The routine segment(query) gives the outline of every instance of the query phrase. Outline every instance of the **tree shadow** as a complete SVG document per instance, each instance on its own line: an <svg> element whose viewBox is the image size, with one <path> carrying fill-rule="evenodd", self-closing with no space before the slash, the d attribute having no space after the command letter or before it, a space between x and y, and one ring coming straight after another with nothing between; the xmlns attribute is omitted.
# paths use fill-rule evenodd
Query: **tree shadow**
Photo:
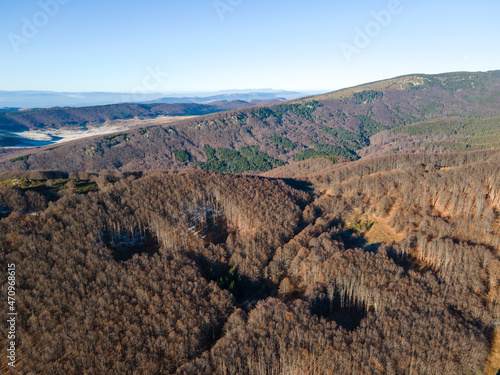
<svg viewBox="0 0 500 375"><path fill-rule="evenodd" d="M232 267L226 263L218 261L211 260L204 255L199 253L190 252L188 255L197 265L202 277L209 281L213 281L222 289L227 290L232 293L239 308L249 311L258 301L265 299L274 294L277 289L276 285L267 279L256 281L244 275L239 274L236 266Z"/></svg>
<svg viewBox="0 0 500 375"><path fill-rule="evenodd" d="M284 182L288 185L296 190L299 190L310 194L310 193L314 192L314 188L312 183L308 181L289 178L284 178L280 180L284 181Z"/></svg>
<svg viewBox="0 0 500 375"><path fill-rule="evenodd" d="M191 220L189 232L203 240L205 244L211 243L215 245L225 243L230 233L228 222L226 217L222 213L215 210L211 207L207 207L202 213L196 213Z"/></svg>
<svg viewBox="0 0 500 375"><path fill-rule="evenodd" d="M337 292L331 300L322 294L310 301L310 309L311 313L327 320L328 321L333 321L338 325L344 329L351 332L357 329L360 325L362 320L367 317L368 312L363 304L352 303L343 301Z"/></svg>
<svg viewBox="0 0 500 375"><path fill-rule="evenodd" d="M382 243L378 242L376 243L366 244L364 247L365 252L371 253L375 254L382 245Z"/></svg>
<svg viewBox="0 0 500 375"><path fill-rule="evenodd" d="M344 244L346 248L363 248L367 245L367 241L365 237L364 236L353 229L347 229L340 234L341 239Z"/></svg>
<svg viewBox="0 0 500 375"><path fill-rule="evenodd" d="M113 258L116 262L122 262L130 260L136 255L146 254L152 256L158 252L160 248L160 244L157 238L148 231L144 234L135 234L133 235L121 233L105 233L103 236L104 245L111 249L111 251Z"/></svg>
<svg viewBox="0 0 500 375"><path fill-rule="evenodd" d="M296 202L300 209L304 210L308 204L312 202L312 196L314 192L314 188L312 183L308 181L300 180L289 178L269 178L270 180L275 181L281 181L290 187L296 190L305 192L309 195L309 199L303 200Z"/></svg>

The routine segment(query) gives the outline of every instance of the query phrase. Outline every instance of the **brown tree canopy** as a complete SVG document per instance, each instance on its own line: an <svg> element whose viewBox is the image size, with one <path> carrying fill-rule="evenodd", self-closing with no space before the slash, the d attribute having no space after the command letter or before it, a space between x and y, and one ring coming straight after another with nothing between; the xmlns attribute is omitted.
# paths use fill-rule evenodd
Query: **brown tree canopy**
<svg viewBox="0 0 500 375"><path fill-rule="evenodd" d="M317 169L300 166L300 172L285 168L275 178L227 175L198 171L53 175L15 176L18 185L0 186L0 265L17 264L18 373L85 374L291 374L472 374L484 371L500 312L499 207L500 191L498 154L482 152L441 156L391 156L341 166L320 162ZM289 174L305 176L302 180L289 180ZM0 334L6 338L6 325L0 325ZM6 279L0 284L6 296Z"/></svg>

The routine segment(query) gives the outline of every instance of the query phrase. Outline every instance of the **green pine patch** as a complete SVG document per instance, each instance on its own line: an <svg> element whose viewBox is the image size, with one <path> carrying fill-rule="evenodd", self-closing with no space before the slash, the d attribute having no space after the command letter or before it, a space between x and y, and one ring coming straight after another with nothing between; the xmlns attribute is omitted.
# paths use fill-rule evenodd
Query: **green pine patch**
<svg viewBox="0 0 500 375"><path fill-rule="evenodd" d="M199 168L216 172L225 173L243 173L247 171L268 171L279 166L285 165L282 161L273 158L267 154L259 150L259 146L253 146L241 147L238 151L224 148L219 148L216 150L208 145L204 145L205 151L207 158L207 162L196 162L196 164Z"/></svg>
<svg viewBox="0 0 500 375"><path fill-rule="evenodd" d="M280 146L284 149L290 149L292 150L296 148L297 146L297 144L288 139L281 136L275 135L272 136L268 138L271 142L272 142Z"/></svg>
<svg viewBox="0 0 500 375"><path fill-rule="evenodd" d="M191 158L191 156L188 151L184 150L177 150L173 152L176 159L178 161L182 163L188 162Z"/></svg>

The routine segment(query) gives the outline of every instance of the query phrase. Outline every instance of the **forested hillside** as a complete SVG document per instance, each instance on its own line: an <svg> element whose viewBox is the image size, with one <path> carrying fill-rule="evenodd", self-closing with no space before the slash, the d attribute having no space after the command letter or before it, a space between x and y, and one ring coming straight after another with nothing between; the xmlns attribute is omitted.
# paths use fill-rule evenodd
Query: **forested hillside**
<svg viewBox="0 0 500 375"><path fill-rule="evenodd" d="M257 374L495 374L500 368L494 339L500 318L500 195L500 152L487 150L458 154L393 155L335 165L331 159L311 159L274 169L264 177L229 175L203 171L70 173L56 172L11 172L1 175L0 192L0 265L16 263L18 278L19 373ZM6 338L4 324L0 332Z"/></svg>
<svg viewBox="0 0 500 375"><path fill-rule="evenodd" d="M59 107L44 109L36 109L17 111L6 111L0 113L0 131L11 132L18 132L33 129L57 129L61 128L74 129L100 125L110 121L137 118L146 119L161 116L188 116L201 115L254 105L254 103L237 100L229 102L224 101L207 104L185 103L163 104L159 103L143 104L115 104L102 106L82 107Z"/></svg>
<svg viewBox="0 0 500 375"><path fill-rule="evenodd" d="M500 369L500 93L499 72L406 76L294 101L238 109L46 147L7 153L0 151L0 265L16 264L17 370L19 374L266 374L497 374ZM182 111L195 109L189 105L132 105L58 110L50 126L49 112L2 112L3 118L35 124L40 115L47 127L81 126L133 112L139 117L156 116L166 108ZM7 338L7 325L0 325L0 337ZM6 370L5 356L0 356L1 372ZM7 279L0 286L7 294Z"/></svg>
<svg viewBox="0 0 500 375"><path fill-rule="evenodd" d="M104 169L124 171L181 168L197 168L221 172L267 171L281 164L321 157L327 157L336 162L401 152L446 152L498 148L500 144L500 78L498 72L482 73L454 73L438 75L412 75L374 83L319 96L277 104L232 110L174 123L133 130L111 136L102 136L58 146L24 151L0 159L0 170L24 170L55 169L71 172L81 171L98 172ZM156 114L165 105L130 105L141 117ZM23 112L1 114L8 121L14 121L16 116L27 117ZM205 111L205 106L193 104L200 107L198 113ZM75 126L81 120L72 117ZM92 121L101 121L97 115Z"/></svg>

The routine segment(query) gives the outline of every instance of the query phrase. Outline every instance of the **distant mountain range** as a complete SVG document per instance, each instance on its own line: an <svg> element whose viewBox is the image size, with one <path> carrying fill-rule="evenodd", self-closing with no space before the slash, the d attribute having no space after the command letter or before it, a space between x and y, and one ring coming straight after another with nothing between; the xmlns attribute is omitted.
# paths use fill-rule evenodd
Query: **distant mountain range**
<svg viewBox="0 0 500 375"><path fill-rule="evenodd" d="M165 123L60 145L4 156L0 165L0 170L51 169L69 171L99 171L105 169L126 171L181 168L198 168L219 172L241 173L251 171L266 171L288 163L314 158L326 157L336 162L396 153L446 152L500 148L500 71L487 72L461 72L432 75L414 74L381 81L311 97L279 103L234 109L175 122ZM153 113L167 104L136 104L133 110ZM18 116L36 123L34 117L8 111L2 116L14 119ZM63 119L71 113L76 118L75 110L59 109L58 119ZM108 107L114 111L132 107ZM203 106L208 105L192 103L182 106ZM96 112L90 108L84 111L90 113ZM33 115L44 113L32 111Z"/></svg>
<svg viewBox="0 0 500 375"><path fill-rule="evenodd" d="M277 99L278 98L293 99L305 96L309 93L303 93L281 90L264 89L260 90L231 90L218 92L177 93L166 94L158 93L147 94L127 93L93 92L63 92L41 91L0 91L0 112L4 108L43 108L73 106L73 107L90 106L123 103L157 102L162 103L198 103L216 100L241 100L245 101Z"/></svg>
<svg viewBox="0 0 500 375"><path fill-rule="evenodd" d="M282 92L258 92L242 93L222 94L204 97L205 96L185 97L164 97L147 102L150 103L208 103L214 101L231 101L235 100L250 101L278 99L282 99L284 100L295 99L306 95L298 92L280 91Z"/></svg>

